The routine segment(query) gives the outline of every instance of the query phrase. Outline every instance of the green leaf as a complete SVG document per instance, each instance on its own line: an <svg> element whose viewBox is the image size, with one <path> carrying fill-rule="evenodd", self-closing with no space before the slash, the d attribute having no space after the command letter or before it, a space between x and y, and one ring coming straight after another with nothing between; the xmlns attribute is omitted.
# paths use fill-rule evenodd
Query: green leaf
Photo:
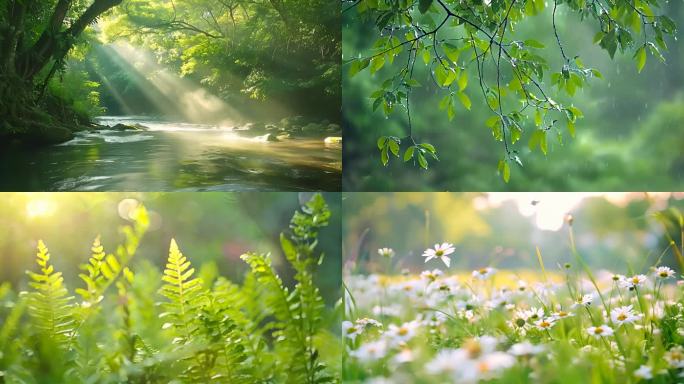
<svg viewBox="0 0 684 384"><path fill-rule="evenodd" d="M522 130L519 126L515 124L510 125L511 143L514 144L522 137Z"/></svg>
<svg viewBox="0 0 684 384"><path fill-rule="evenodd" d="M570 135L574 138L575 136L576 131L575 128L575 123L571 121L568 120L567 123L567 128Z"/></svg>
<svg viewBox="0 0 684 384"><path fill-rule="evenodd" d="M373 74L379 70L384 66L385 62L384 54L379 56L377 56L371 60L370 65L370 73Z"/></svg>
<svg viewBox="0 0 684 384"><path fill-rule="evenodd" d="M437 65L434 72L435 74L435 78L438 84L443 87L447 87L455 81L457 76L456 73L452 68L441 65Z"/></svg>
<svg viewBox="0 0 684 384"><path fill-rule="evenodd" d="M458 95L459 98L464 107L468 110L470 110L472 105L472 103L468 96L464 93L463 92L459 92Z"/></svg>
<svg viewBox="0 0 684 384"><path fill-rule="evenodd" d="M468 83L468 78L467 71L463 70L462 70L458 79L458 83L457 83L459 87L459 91L462 91L467 87Z"/></svg>
<svg viewBox="0 0 684 384"><path fill-rule="evenodd" d="M428 168L428 164L426 159L423 154L420 151L416 154L418 154L418 159L419 165L423 168L427 170Z"/></svg>
<svg viewBox="0 0 684 384"><path fill-rule="evenodd" d="M602 37L599 43L600 46L607 51L612 59L617 49L617 37L614 29Z"/></svg>
<svg viewBox="0 0 684 384"><path fill-rule="evenodd" d="M458 47L450 43L445 43L443 46L444 51L446 56L450 60L455 63L457 62L460 55L460 51Z"/></svg>
<svg viewBox="0 0 684 384"><path fill-rule="evenodd" d="M547 137L546 131L536 131L541 133L541 135L539 143L540 148L544 155L547 155L548 150Z"/></svg>
<svg viewBox="0 0 684 384"><path fill-rule="evenodd" d="M504 160L500 160L498 164L498 171L505 183L508 183L510 179L510 168L509 164L505 161Z"/></svg>
<svg viewBox="0 0 684 384"><path fill-rule="evenodd" d="M378 138L377 143L378 149L383 149L383 146L384 148L388 139L386 136L381 136L383 137Z"/></svg>
<svg viewBox="0 0 684 384"><path fill-rule="evenodd" d="M388 149L386 146L381 149L381 161L383 165L383 166L387 166L389 160Z"/></svg>
<svg viewBox="0 0 684 384"><path fill-rule="evenodd" d="M641 72L645 65L647 60L646 47L642 45L636 52L634 56L636 60L636 64L638 72L639 73Z"/></svg>
<svg viewBox="0 0 684 384"><path fill-rule="evenodd" d="M407 86L412 87L419 87L422 85L415 79L411 78L407 80L406 79L405 83Z"/></svg>
<svg viewBox="0 0 684 384"><path fill-rule="evenodd" d="M352 62L350 66L349 72L349 76L352 77L354 76L369 65L370 61L367 59L360 60L360 59Z"/></svg>
<svg viewBox="0 0 684 384"><path fill-rule="evenodd" d="M422 143L418 146L425 149L431 153L436 153L436 150L434 146L428 143Z"/></svg>
<svg viewBox="0 0 684 384"><path fill-rule="evenodd" d="M398 157L399 155L399 145L396 141L392 140L389 140L389 148L392 154L393 154Z"/></svg>
<svg viewBox="0 0 684 384"><path fill-rule="evenodd" d="M425 65L427 65L430 63L431 59L431 54L428 48L424 48L422 54L422 58Z"/></svg>
<svg viewBox="0 0 684 384"><path fill-rule="evenodd" d="M524 45L529 47L541 49L545 48L545 46L540 42L536 40L532 39L529 39L524 41Z"/></svg>
<svg viewBox="0 0 684 384"><path fill-rule="evenodd" d="M404 161L405 162L409 161L413 157L415 149L415 146L410 146L405 152L403 157Z"/></svg>
<svg viewBox="0 0 684 384"><path fill-rule="evenodd" d="M433 2L433 0L419 0L419 4L418 9L422 14L426 13L432 4Z"/></svg>

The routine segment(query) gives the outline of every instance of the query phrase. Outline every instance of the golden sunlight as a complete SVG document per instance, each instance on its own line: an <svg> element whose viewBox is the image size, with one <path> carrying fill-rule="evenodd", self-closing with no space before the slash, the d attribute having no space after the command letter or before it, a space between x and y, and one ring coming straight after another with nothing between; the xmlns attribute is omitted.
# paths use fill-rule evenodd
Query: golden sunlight
<svg viewBox="0 0 684 384"><path fill-rule="evenodd" d="M29 218L34 218L51 216L56 210L56 205L52 201L45 199L34 199L28 201L26 205L26 213Z"/></svg>

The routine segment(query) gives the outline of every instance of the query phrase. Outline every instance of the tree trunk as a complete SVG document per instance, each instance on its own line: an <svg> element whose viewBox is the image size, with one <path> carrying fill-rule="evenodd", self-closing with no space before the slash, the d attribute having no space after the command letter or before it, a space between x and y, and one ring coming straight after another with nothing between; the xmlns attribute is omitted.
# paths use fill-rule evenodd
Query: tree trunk
<svg viewBox="0 0 684 384"><path fill-rule="evenodd" d="M123 0L96 0L74 23L70 28L62 32L58 32L62 24L71 1L67 0L60 0L45 31L34 45L20 56L17 62L17 71L24 79L31 80L38 73L52 60L59 61L63 60L67 53L73 46L77 38L89 24L93 22L102 14L112 8L120 4Z"/></svg>
<svg viewBox="0 0 684 384"><path fill-rule="evenodd" d="M20 38L23 33L26 6L31 4L24 4L15 0L12 0L8 6L10 8L8 13L10 20L4 40L4 50L5 54L2 64L3 72L10 75L14 75L14 65Z"/></svg>

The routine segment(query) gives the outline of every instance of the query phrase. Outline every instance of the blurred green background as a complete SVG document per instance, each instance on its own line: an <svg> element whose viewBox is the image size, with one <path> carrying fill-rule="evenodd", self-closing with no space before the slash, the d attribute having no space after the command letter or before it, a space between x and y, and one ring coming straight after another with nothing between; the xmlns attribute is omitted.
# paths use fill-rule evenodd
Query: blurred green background
<svg viewBox="0 0 684 384"><path fill-rule="evenodd" d="M668 247L669 241L668 234L681 248L682 234L679 222L679 210L684 209L684 193L475 193L367 193L343 193L343 246L345 258L344 273L385 273L388 267L387 262L376 253L380 247L390 247L396 251L391 272L398 273L404 268L414 273L433 268L446 269L440 260L425 264L422 252L436 243L449 242L454 244L456 251L451 256L451 269L470 270L494 264L498 268L539 270L535 247L540 247L547 270L555 270L566 262L576 264L570 250L569 229L566 218L569 213L573 219L573 229L578 250L590 267L628 273L630 266L635 271L645 272ZM662 264L681 270L670 248L662 259Z"/></svg>
<svg viewBox="0 0 684 384"><path fill-rule="evenodd" d="M71 289L81 286L78 265L87 261L94 238L99 234L107 252L113 252L123 238L118 232L119 227L128 223L127 215L131 208L141 203L148 209L150 217L150 226L132 263L133 267L141 263L151 262L161 270L168 255L170 238L175 238L182 252L196 266L214 262L221 274L239 283L249 267L238 257L248 251L271 252L276 266L286 284L292 283L292 270L286 264L279 245L279 233L287 230L290 219L296 210L311 197L311 193L122 193L0 193L0 282L8 281L22 289L27 285L26 269L35 269L36 242L41 238L50 250L56 269L64 273L67 286ZM326 255L324 262L319 268L317 279L327 303L332 305L340 296L341 276L340 227L340 193L323 193L332 213L330 225L319 233L319 250Z"/></svg>
<svg viewBox="0 0 684 384"><path fill-rule="evenodd" d="M679 41L667 40L670 50L664 54L667 60L664 65L650 55L642 73L638 75L632 54L617 54L612 61L606 52L591 43L598 26L589 21L582 21L563 6L558 8L557 22L566 52L572 56L579 55L587 67L597 68L605 79L594 79L571 100L584 112L585 118L578 121L576 138L572 140L561 126L565 136L563 147L550 137L548 157L539 152L531 153L527 147L531 128L515 146L520 152L524 167L512 166L510 184L505 184L497 173L497 162L505 154L501 143L495 141L484 121L490 116L481 94L474 88L467 91L473 102L472 110L458 109L454 120L449 122L445 112L437 107L443 95L428 78L428 73L422 65L416 65L416 79L424 86L414 91L411 101L413 132L417 139L437 146L440 162L433 163L427 172L392 157L387 168L381 165L376 143L378 137L384 135L406 136L407 124L406 111L397 107L388 120L380 110L373 112L370 95L391 72L393 67L384 68L372 77L367 70L350 79L348 75L349 65L343 67L344 165L343 190L392 191L502 191L606 191L681 190L684 185L684 119L684 52ZM364 54L379 34L372 23L361 22L354 9L343 14L343 61ZM517 26L516 40L532 36L548 47L540 51L553 69L563 66L551 26L551 14L548 4L545 12ZM678 36L684 28L684 3L670 0L662 11L676 21L679 27ZM473 66L470 75L471 83L477 79ZM398 58L396 63L406 62Z"/></svg>

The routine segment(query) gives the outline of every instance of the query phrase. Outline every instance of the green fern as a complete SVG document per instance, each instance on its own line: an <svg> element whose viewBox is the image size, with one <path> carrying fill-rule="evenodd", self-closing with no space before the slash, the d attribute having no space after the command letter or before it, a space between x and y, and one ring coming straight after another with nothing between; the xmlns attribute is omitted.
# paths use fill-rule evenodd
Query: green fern
<svg viewBox="0 0 684 384"><path fill-rule="evenodd" d="M129 266L147 226L146 214L142 206L132 225L122 228L124 241L113 254L107 253L99 237L94 240L90 255L79 276L84 285L75 291L81 299L76 306L64 283L63 275L54 269L47 247L39 241L37 257L38 271L28 272L31 290L14 298L7 286L0 286L0 303L14 300L10 311L0 309L0 382L25 383L70 383L74 382L131 383L205 383L247 384L296 383L312 384L332 381L330 370L322 361L317 349L336 340L323 325L324 305L313 278L321 258L315 250L320 228L327 224L329 213L323 199L317 195L292 218L290 232L281 236L281 245L287 261L294 270L295 285L289 288L275 271L269 255L250 253L241 256L251 268L240 285L208 272L208 284L198 277L190 261L182 254L175 241L171 240L167 262L161 276L153 265L144 260L137 266L135 276ZM157 293L165 298L160 305L152 305L158 300ZM24 321L24 308L30 314L30 321ZM331 354L326 354L329 363Z"/></svg>
<svg viewBox="0 0 684 384"><path fill-rule="evenodd" d="M56 272L50 261L49 251L41 239L38 243L38 250L36 261L41 273L27 272L31 280L28 284L35 290L28 295L28 310L34 320L33 325L43 336L56 342L60 345L66 345L66 339L74 333L74 320L72 314L73 305L72 303L73 297L69 296L61 272Z"/></svg>
<svg viewBox="0 0 684 384"><path fill-rule="evenodd" d="M319 258L314 255L319 229L329 224L330 212L325 201L320 194L316 194L301 210L295 213L290 223L291 235L281 234L280 239L282 248L286 258L295 270L295 279L297 283L292 291L288 290L272 267L269 255L249 253L241 256L243 260L249 264L252 272L262 287L268 307L277 320L272 326L277 349L281 355L281 360L290 362L285 371L281 373L286 383L305 383L309 384L333 382L334 380L327 372L325 365L321 362L318 350L314 345L314 338L319 331L323 316L324 304L320 293L313 280L315 269L322 261L322 254Z"/></svg>
<svg viewBox="0 0 684 384"><path fill-rule="evenodd" d="M78 288L75 292L80 295L88 307L100 301L108 287L115 283L121 273L129 281L132 277L132 272L127 266L139 247L139 243L149 226L149 217L145 207L140 205L131 213L132 225L123 226L120 231L124 236L124 242L117 247L116 255L106 254L100 240L100 236L96 237L91 248L91 256L87 264L83 264L80 268L88 274L82 273L78 276L86 283L86 289Z"/></svg>
<svg viewBox="0 0 684 384"><path fill-rule="evenodd" d="M176 241L172 239L170 244L169 255L162 279L165 283L160 292L170 301L162 304L165 312L159 316L169 320L162 327L166 328L175 327L179 335L174 340L174 344L186 344L196 332L198 327L196 315L203 302L201 292L202 284L200 279L191 277L195 271L191 264L178 248Z"/></svg>

